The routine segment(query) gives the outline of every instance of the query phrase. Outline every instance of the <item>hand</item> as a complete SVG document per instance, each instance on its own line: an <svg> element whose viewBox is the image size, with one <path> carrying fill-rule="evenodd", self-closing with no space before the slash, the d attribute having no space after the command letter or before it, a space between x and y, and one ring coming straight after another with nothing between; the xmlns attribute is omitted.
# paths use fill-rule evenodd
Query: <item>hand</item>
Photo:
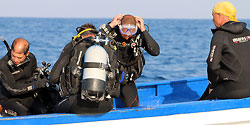
<svg viewBox="0 0 250 125"><path fill-rule="evenodd" d="M141 31L142 32L146 31L145 30L144 20L140 17L139 16L135 16L136 22L138 27Z"/></svg>
<svg viewBox="0 0 250 125"><path fill-rule="evenodd" d="M118 25L120 24L121 20L124 15L120 14L119 14L115 16L110 24L109 24L111 28L113 28Z"/></svg>
<svg viewBox="0 0 250 125"><path fill-rule="evenodd" d="M214 90L210 88L209 88L209 94Z"/></svg>

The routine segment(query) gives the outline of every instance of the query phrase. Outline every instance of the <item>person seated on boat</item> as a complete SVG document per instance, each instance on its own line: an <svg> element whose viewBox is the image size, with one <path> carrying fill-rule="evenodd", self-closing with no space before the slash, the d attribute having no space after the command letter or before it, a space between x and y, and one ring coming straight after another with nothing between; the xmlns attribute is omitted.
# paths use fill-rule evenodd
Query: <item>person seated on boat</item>
<svg viewBox="0 0 250 125"><path fill-rule="evenodd" d="M250 58L248 58L250 51L249 46L250 48L250 31L246 27L246 23L240 22L236 19L236 11L234 5L230 2L225 1L221 2L218 2L214 7L212 12L214 25L215 25L216 29L212 29L213 36L211 41L210 50L207 60L208 65L207 69L209 84L207 88L202 96L199 100L212 99L236 99L241 98L250 97L250 68L249 66L250 62Z"/></svg>
<svg viewBox="0 0 250 125"><path fill-rule="evenodd" d="M40 88L45 88L47 81L47 79L35 80L33 79L33 75L37 67L37 62L35 57L29 50L29 42L22 38L18 38L13 41L11 48L8 52L0 61L0 93L1 91L0 99L0 104L4 107L6 115L15 116L35 114L42 114L47 112L46 108L39 100L34 97L34 91ZM9 47L8 45L5 46Z"/></svg>
<svg viewBox="0 0 250 125"><path fill-rule="evenodd" d="M120 97L125 107L134 107L139 106L139 100L135 80L141 76L142 71L145 64L144 56L143 55L144 49L152 56L158 56L160 52L159 44L154 40L145 28L144 21L141 17L137 16L127 15L117 14L110 23L104 24L100 27L100 31L114 38L114 43L116 50L118 61L121 81L120 79ZM141 47L143 49L141 52Z"/></svg>
<svg viewBox="0 0 250 125"><path fill-rule="evenodd" d="M98 91L92 91L92 95L90 91L87 91L88 95L82 91L84 87L87 83L82 82L83 76L86 74L83 74L83 69L89 67L88 62L84 62L84 58L86 58L86 50L92 46L92 45L96 45L96 36L98 32L94 25L88 23L77 28L78 36L73 37L72 41L65 46L59 58L53 67L51 71L50 80L49 80L51 84L58 84L60 88L59 92L62 98L54 108L54 112L77 113L77 114L84 113L104 113L110 111L113 107L113 98L110 98L117 94L119 90L117 87L116 83L115 73L112 75L115 77L108 77L106 81L106 85L105 96L102 92L98 94L103 95L103 98L91 98L95 97ZM114 51L109 45L105 46L104 44L103 48L107 51L109 58L109 62L113 70L117 69L116 58ZM93 84L99 85L99 83L94 80L89 80L90 84L95 85ZM98 73L94 71L94 75L98 75ZM98 85L96 88L100 88ZM94 68L95 66L91 67Z"/></svg>

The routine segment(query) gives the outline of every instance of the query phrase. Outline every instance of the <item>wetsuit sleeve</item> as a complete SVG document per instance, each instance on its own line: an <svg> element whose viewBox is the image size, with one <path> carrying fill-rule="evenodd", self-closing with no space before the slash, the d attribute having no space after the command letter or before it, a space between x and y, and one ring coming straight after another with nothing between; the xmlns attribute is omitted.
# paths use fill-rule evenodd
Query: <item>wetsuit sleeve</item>
<svg viewBox="0 0 250 125"><path fill-rule="evenodd" d="M215 86L218 82L219 80L220 82L220 74L219 69L220 71L220 65L222 54L222 53L224 46L224 40L223 33L218 33L214 35L211 42L209 55L207 59L208 68L207 66L208 79L211 83L212 86L211 87Z"/></svg>
<svg viewBox="0 0 250 125"><path fill-rule="evenodd" d="M111 28L109 24L110 22L106 24L102 24L99 29L101 32L108 35L109 34L114 30L115 30L115 29L117 26L113 28Z"/></svg>
<svg viewBox="0 0 250 125"><path fill-rule="evenodd" d="M15 79L13 75L11 73L8 68L8 65L4 62L0 62L1 63L0 72L0 80L5 89L12 95L14 96L17 95L25 94L29 92L30 91L40 88L45 87L46 79L45 80L33 81L29 82L28 80L26 81L23 80L19 81L15 81ZM35 63L32 68L34 68L34 67L36 63Z"/></svg>
<svg viewBox="0 0 250 125"><path fill-rule="evenodd" d="M73 47L71 43L71 42L67 44L64 48L60 55L59 59L57 61L54 65L51 71L50 75L49 82L53 84L57 84L59 81L60 75L63 67L67 67L66 66L69 62L71 56L72 48Z"/></svg>
<svg viewBox="0 0 250 125"><path fill-rule="evenodd" d="M41 80L37 81L35 81L28 83L24 83L18 82L18 83L15 81L8 79L12 77L9 77L4 73L0 71L0 79L2 84L5 88L12 96L25 94L31 91L36 90L36 89L45 87L45 85L47 81L46 79Z"/></svg>
<svg viewBox="0 0 250 125"><path fill-rule="evenodd" d="M114 30L116 28L111 28L110 24L109 26L110 23L110 21L106 26L106 27L110 32Z"/></svg>
<svg viewBox="0 0 250 125"><path fill-rule="evenodd" d="M144 46L146 51L151 55L154 56L158 56L160 53L160 49L158 44L157 43L148 32L149 31L144 30L146 31L142 32L143 38L142 46Z"/></svg>

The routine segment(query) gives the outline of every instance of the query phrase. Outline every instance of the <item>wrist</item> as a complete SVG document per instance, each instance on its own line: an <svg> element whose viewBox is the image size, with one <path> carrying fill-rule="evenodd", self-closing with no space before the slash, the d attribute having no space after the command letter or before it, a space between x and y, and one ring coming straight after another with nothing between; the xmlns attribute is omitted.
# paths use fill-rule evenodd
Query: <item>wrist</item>
<svg viewBox="0 0 250 125"><path fill-rule="evenodd" d="M146 30L145 27L141 27L140 29L142 33L143 32Z"/></svg>
<svg viewBox="0 0 250 125"><path fill-rule="evenodd" d="M140 29L142 33L143 32L145 31L145 28L142 28Z"/></svg>
<svg viewBox="0 0 250 125"><path fill-rule="evenodd" d="M144 32L145 30L145 25L143 23L140 27L141 32Z"/></svg>
<svg viewBox="0 0 250 125"><path fill-rule="evenodd" d="M112 22L108 25L112 28L114 28L116 25Z"/></svg>

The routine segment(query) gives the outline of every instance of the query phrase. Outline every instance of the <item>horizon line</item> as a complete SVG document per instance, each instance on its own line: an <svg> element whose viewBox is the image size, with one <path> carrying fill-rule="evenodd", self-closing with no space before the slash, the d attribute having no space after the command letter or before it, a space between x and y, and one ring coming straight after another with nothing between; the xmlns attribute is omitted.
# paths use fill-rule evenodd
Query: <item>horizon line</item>
<svg viewBox="0 0 250 125"><path fill-rule="evenodd" d="M65 19L111 19L114 17L53 17L47 16L49 17L45 17L41 16L43 17L33 16L0 16L0 18L50 18ZM212 18L183 18L177 17L179 18L175 17L176 18L170 17L166 18L160 17L146 17L142 19L185 19L189 20L187 19L193 20L197 19L198 20L212 20ZM239 18L237 19L249 20L250 18Z"/></svg>

